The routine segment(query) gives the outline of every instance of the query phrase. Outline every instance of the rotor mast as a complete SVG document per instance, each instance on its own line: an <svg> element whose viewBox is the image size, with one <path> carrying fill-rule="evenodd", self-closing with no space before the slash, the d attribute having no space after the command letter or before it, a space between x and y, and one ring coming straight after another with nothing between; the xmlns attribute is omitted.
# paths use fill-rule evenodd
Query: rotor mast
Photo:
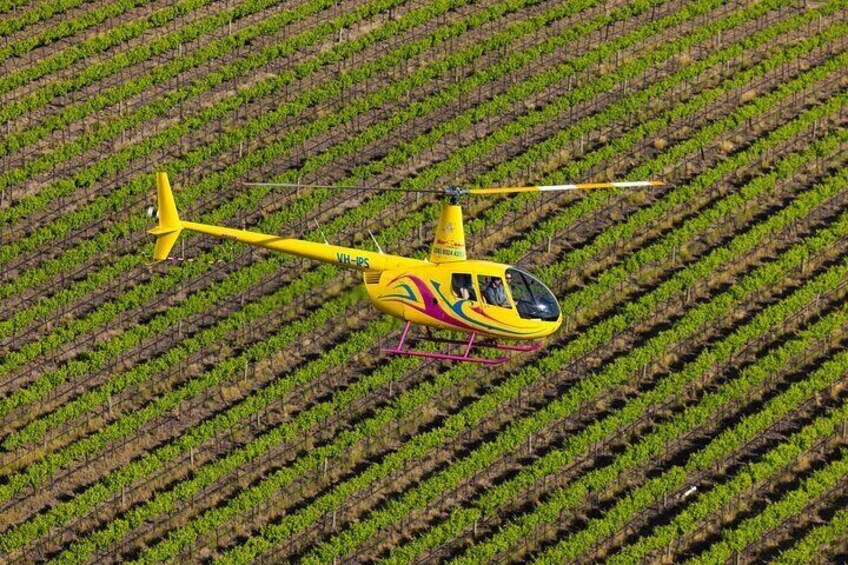
<svg viewBox="0 0 848 565"><path fill-rule="evenodd" d="M445 188L444 193L447 197L443 199L436 231L429 258L430 263L446 263L459 262L467 260L462 210L459 204L460 198L466 193L461 188L454 186Z"/></svg>

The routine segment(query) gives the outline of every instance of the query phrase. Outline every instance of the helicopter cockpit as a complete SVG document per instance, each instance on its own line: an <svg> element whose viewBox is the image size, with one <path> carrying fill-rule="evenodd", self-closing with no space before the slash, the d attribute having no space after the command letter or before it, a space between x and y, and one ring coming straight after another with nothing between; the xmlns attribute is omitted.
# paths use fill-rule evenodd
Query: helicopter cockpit
<svg viewBox="0 0 848 565"><path fill-rule="evenodd" d="M522 319L539 319L547 321L556 321L560 315L558 303L552 292L540 281L525 271L512 267L506 270L506 280L515 303L516 310Z"/></svg>
<svg viewBox="0 0 848 565"><path fill-rule="evenodd" d="M484 305L511 309L515 308L521 318L548 321L556 321L559 317L559 306L552 292L540 281L525 271L511 266L505 273L506 285L502 276L478 274L478 280L481 297ZM453 273L453 288L455 296L467 299L476 300L476 293L471 284L471 274ZM509 288L511 299L505 291L505 285Z"/></svg>

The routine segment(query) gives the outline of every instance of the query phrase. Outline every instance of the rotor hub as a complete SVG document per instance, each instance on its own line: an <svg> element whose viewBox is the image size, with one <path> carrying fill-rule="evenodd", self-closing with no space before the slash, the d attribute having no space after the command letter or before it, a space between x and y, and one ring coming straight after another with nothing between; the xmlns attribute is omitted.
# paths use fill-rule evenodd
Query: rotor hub
<svg viewBox="0 0 848 565"><path fill-rule="evenodd" d="M447 197L449 201L452 205L458 205L463 197L468 196L468 190L462 187L455 185L450 185L444 188L444 193Z"/></svg>

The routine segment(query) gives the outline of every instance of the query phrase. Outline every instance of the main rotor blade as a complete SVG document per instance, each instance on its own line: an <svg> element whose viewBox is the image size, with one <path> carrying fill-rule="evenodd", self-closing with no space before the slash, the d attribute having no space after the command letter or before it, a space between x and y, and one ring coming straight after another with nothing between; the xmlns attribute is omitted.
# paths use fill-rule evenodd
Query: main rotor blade
<svg viewBox="0 0 848 565"><path fill-rule="evenodd" d="M472 189L468 190L469 194L479 195L502 194L533 192L560 191L569 191L610 188L648 187L649 186L663 186L665 183L661 181L630 181L628 182L610 182L582 183L558 185L535 186L513 187L500 187Z"/></svg>
<svg viewBox="0 0 848 565"><path fill-rule="evenodd" d="M444 191L440 189L410 189L398 187L373 186L355 185L332 185L310 184L286 183L256 182L247 182L243 185L250 186L285 187L292 188L313 188L337 190L376 191L389 191L415 193L443 193Z"/></svg>

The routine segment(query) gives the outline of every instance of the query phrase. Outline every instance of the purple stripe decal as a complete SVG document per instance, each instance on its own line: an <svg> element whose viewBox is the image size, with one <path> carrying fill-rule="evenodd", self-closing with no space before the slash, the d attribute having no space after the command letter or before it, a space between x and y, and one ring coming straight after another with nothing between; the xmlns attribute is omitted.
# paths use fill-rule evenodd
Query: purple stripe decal
<svg viewBox="0 0 848 565"><path fill-rule="evenodd" d="M405 274L395 278L390 284L394 283L403 278L407 278L413 282L421 295L424 307L423 308L416 304L409 304L397 299L389 299L389 301L400 302L440 322L465 330L487 333L487 331L498 331L515 335L527 334L529 332L518 332L504 327L502 322L499 322L486 314L479 306L471 310L496 323L491 325L476 321L467 317L463 312L457 312L479 326L474 326L459 320L441 307L439 302L427 284L417 276ZM462 308L458 304L453 305Z"/></svg>

